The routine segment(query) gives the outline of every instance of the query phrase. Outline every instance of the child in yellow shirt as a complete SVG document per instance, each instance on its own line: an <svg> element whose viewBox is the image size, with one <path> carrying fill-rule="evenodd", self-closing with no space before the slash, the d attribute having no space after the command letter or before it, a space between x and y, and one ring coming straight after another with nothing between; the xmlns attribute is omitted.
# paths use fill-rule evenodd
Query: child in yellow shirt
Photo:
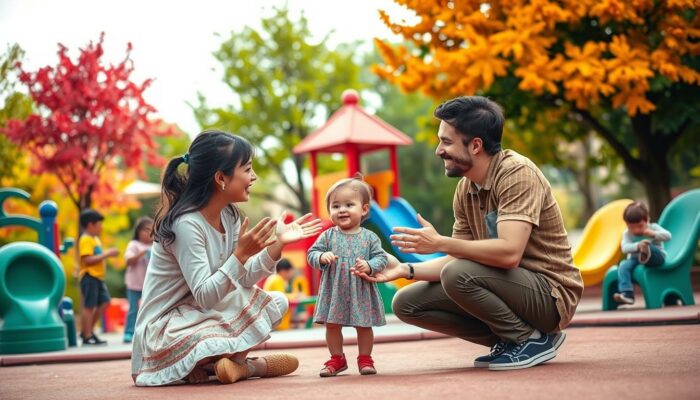
<svg viewBox="0 0 700 400"><path fill-rule="evenodd" d="M96 336L93 331L94 325L111 299L106 285L104 281L106 269L105 259L118 256L120 252L114 248L103 251L99 236L102 231L102 222L104 218L100 213L92 209L84 209L80 215L80 224L83 232L80 237L78 246L80 258L80 266L79 277L82 302L81 313L81 335L83 345L102 345L108 343Z"/></svg>
<svg viewBox="0 0 700 400"><path fill-rule="evenodd" d="M295 269L288 259L282 257L276 266L276 273L267 278L264 283L263 290L281 292L285 294L289 301L299 301L308 296L308 285L305 285L300 277L294 278ZM296 307L290 307L281 322L276 328L280 330L290 329L292 314L303 313L296 310ZM295 318L300 315L294 315Z"/></svg>

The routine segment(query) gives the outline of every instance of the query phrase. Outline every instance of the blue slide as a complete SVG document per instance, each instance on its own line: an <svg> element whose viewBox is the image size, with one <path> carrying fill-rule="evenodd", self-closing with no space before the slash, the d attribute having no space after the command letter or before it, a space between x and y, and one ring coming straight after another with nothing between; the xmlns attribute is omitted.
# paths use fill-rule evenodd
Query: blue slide
<svg viewBox="0 0 700 400"><path fill-rule="evenodd" d="M393 197L390 201L389 206L385 209L380 208L374 200L371 204L370 218L366 221L380 237L384 248L389 249L401 262L421 262L436 258L445 255L441 253L427 254L405 253L400 252L399 249L391 244L390 236L394 227L401 227L420 228L421 226L417 219L415 209L404 199L400 197Z"/></svg>

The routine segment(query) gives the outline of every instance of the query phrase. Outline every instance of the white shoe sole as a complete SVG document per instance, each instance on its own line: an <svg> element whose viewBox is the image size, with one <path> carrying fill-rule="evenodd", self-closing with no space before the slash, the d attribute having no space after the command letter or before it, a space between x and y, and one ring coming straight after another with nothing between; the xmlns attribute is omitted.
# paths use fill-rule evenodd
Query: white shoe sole
<svg viewBox="0 0 700 400"><path fill-rule="evenodd" d="M519 362L512 363L506 364L489 364L488 370L493 371L512 370L529 368L540 364L555 358L557 354L555 350L551 349L550 351L543 353L539 354L537 357Z"/></svg>
<svg viewBox="0 0 700 400"><path fill-rule="evenodd" d="M559 332L559 337L555 339L555 340L553 343L553 348L555 351L559 349L563 343L566 338L566 336L565 332Z"/></svg>
<svg viewBox="0 0 700 400"><path fill-rule="evenodd" d="M559 332L558 336L553 343L553 347L548 351L540 354L534 358L518 362L507 364L488 364L488 369L494 371L521 369L532 367L541 364L550 360L557 356L557 350L561 347L567 335L563 332Z"/></svg>

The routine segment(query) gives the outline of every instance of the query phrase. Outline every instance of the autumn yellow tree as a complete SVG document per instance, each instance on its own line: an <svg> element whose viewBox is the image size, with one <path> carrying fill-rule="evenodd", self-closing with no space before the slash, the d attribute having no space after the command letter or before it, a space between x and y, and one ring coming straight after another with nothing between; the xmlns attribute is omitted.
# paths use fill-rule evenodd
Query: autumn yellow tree
<svg viewBox="0 0 700 400"><path fill-rule="evenodd" d="M523 108L536 111L540 124L543 115L556 116L582 125L598 134L620 157L631 176L643 184L655 217L670 199L671 177L668 158L675 152L696 152L700 133L700 1L696 0L535 0L531 1L497 0L487 2L464 0L394 0L417 14L416 22L396 21L382 11L381 18L392 31L404 36L406 43L395 45L375 40L385 64L376 66L374 72L409 92L420 91L436 99L475 94L489 95L505 106L509 117L520 117ZM538 118L528 118L533 124ZM681 142L696 144L683 146Z"/></svg>

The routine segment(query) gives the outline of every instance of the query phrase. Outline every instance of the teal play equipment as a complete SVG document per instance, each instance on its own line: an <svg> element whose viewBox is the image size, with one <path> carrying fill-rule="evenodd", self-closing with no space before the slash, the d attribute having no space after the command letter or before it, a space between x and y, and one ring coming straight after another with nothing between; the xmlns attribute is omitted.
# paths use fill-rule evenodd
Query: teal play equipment
<svg viewBox="0 0 700 400"><path fill-rule="evenodd" d="M658 223L673 234L671 240L665 243L665 249L668 255L663 265L658 267L647 267L639 264L633 271L632 278L641 288L647 308L660 308L666 305L675 305L679 300L685 305L694 305L694 300L690 277L690 269L698 243L700 235L700 189L694 189L677 196L663 210ZM617 266L613 266L606 273L603 284L603 310L615 310L619 305L612 299L618 284Z"/></svg>
<svg viewBox="0 0 700 400"><path fill-rule="evenodd" d="M29 199L29 193L15 188L0 188L0 227L23 226L36 231L38 235L38 243L22 242L11 243L0 248L0 354L13 354L65 350L67 341L66 324L59 314L59 303L62 299L65 287L65 273L57 254L70 248L73 242L68 239L63 246L59 245L56 218L58 208L54 201L43 201L39 207L40 219L19 215L6 215L3 204L6 199L13 197ZM72 344L77 341L73 337Z"/></svg>
<svg viewBox="0 0 700 400"><path fill-rule="evenodd" d="M12 354L62 350L66 350L66 327L58 312L58 304L62 297L65 286L65 276L59 258L46 248L38 244L29 242L15 242L0 248L0 315L2 322L0 329L0 354Z"/></svg>
<svg viewBox="0 0 700 400"><path fill-rule="evenodd" d="M46 247L57 255L64 253L73 245L72 239L67 239L62 246L59 244L58 235L58 230L56 224L56 217L58 210L56 203L50 200L45 200L40 204L39 209L40 219L21 215L7 215L4 210L4 201L13 197L29 200L30 196L26 191L15 188L0 188L0 227L17 226L24 226L37 232L38 236L37 242Z"/></svg>
<svg viewBox="0 0 700 400"><path fill-rule="evenodd" d="M69 297L63 297L59 305L59 313L62 319L66 326L66 331L68 342L68 347L77 347L77 335L76 331L74 309L73 304L73 300Z"/></svg>

